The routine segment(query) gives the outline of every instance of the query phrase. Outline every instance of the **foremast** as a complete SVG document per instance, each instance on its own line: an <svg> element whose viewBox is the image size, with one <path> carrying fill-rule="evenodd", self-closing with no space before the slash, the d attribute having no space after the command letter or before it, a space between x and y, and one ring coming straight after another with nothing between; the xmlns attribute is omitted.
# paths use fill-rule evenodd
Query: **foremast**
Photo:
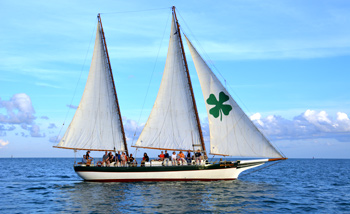
<svg viewBox="0 0 350 214"><path fill-rule="evenodd" d="M98 21L94 48L88 76L83 94L78 107L70 124L57 146L53 146L57 148L79 150L104 151L122 151L128 153L123 125L115 86L108 52L100 15L98 14Z"/></svg>
<svg viewBox="0 0 350 214"><path fill-rule="evenodd" d="M116 90L113 76L112 69L111 65L108 51L106 41L104 32L103 28L100 14L98 14L97 19L98 17L98 22L100 26L101 30L102 41L104 46L104 50L106 54L107 57L106 58L109 69L110 75L112 80L116 103L118 116L119 116L120 124L122 135L124 145L125 149L126 155L129 156L126 139L121 115L120 108L119 104Z"/></svg>
<svg viewBox="0 0 350 214"><path fill-rule="evenodd" d="M184 49L181 35L180 26L176 15L175 6L173 6L172 8L172 12L176 25L178 34L177 32L177 34L179 38L180 44L181 49L184 63L185 69L187 75L190 92L192 98L193 106L197 123L197 127L199 132L201 147L205 157L207 157L205 145L202 132L200 121L196 104L195 98L194 96L192 84L189 72L187 61ZM193 145L194 147L200 145Z"/></svg>

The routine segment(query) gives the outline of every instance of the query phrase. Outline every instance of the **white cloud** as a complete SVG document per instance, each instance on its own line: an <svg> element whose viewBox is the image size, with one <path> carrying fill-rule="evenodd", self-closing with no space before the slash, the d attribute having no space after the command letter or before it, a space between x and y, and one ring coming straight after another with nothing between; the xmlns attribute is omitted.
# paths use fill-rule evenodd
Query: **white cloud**
<svg viewBox="0 0 350 214"><path fill-rule="evenodd" d="M281 140L326 139L333 139L341 142L346 141L348 142L350 138L350 120L346 113L338 112L335 120L325 112L327 111L322 111L306 110L306 111L290 120L276 115L271 115L264 117L258 112L249 117L263 133L271 140L276 140L281 141ZM125 133L130 146L131 142L135 143L139 136L145 124L139 124L134 120L123 118ZM206 118L200 120L204 139L206 142L210 140L210 135L208 119Z"/></svg>
<svg viewBox="0 0 350 214"><path fill-rule="evenodd" d="M54 143L58 143L60 141L61 137L57 136L53 136L49 138L49 142Z"/></svg>
<svg viewBox="0 0 350 214"><path fill-rule="evenodd" d="M33 137L45 137L45 133L43 134L40 133L40 127L37 125L32 125L30 128L30 135Z"/></svg>
<svg viewBox="0 0 350 214"><path fill-rule="evenodd" d="M38 86L40 86L54 88L59 89L62 88L56 85L49 84L40 82L36 83L34 83Z"/></svg>
<svg viewBox="0 0 350 214"><path fill-rule="evenodd" d="M0 149L9 144L9 142L7 141L3 141L5 140L0 139Z"/></svg>
<svg viewBox="0 0 350 214"><path fill-rule="evenodd" d="M7 114L6 115L0 114L0 123L19 124L32 124L33 120L37 118L34 116L35 112L30 98L27 94L23 93L19 93L21 94L16 94L12 96L12 98L8 101L2 101L0 98L0 108L5 108L7 112Z"/></svg>
<svg viewBox="0 0 350 214"><path fill-rule="evenodd" d="M256 113L250 116L251 121L252 120L259 124L261 126L265 125L264 124L261 120L261 114L260 113Z"/></svg>
<svg viewBox="0 0 350 214"><path fill-rule="evenodd" d="M138 138L144 126L144 124L140 124L140 126L135 120L127 119L124 116L123 119L123 125L127 141L130 142L129 144L133 143L134 144Z"/></svg>
<svg viewBox="0 0 350 214"><path fill-rule="evenodd" d="M302 114L295 117L291 120L285 119L280 116L269 115L265 118L261 118L258 113L254 114L251 118L254 123L268 136L273 139L300 139L323 138L333 138L339 141L344 141L350 138L350 121L346 113L338 112L335 120L324 111L307 110Z"/></svg>
<svg viewBox="0 0 350 214"><path fill-rule="evenodd" d="M48 129L50 129L57 128L57 127L54 123L50 123L48 127Z"/></svg>
<svg viewBox="0 0 350 214"><path fill-rule="evenodd" d="M31 137L46 137L45 133L40 133L40 126L35 123L36 117L34 116L35 112L30 98L27 94L23 93L14 94L11 99L7 101L0 99L0 108L4 108L6 111L5 115L0 113L0 136L6 136L8 131L12 131L16 129L16 127L20 127L25 130L28 131ZM28 137L28 135L22 132L21 135L23 137ZM44 116L40 119L48 119L48 117ZM15 134L18 135L18 133Z"/></svg>
<svg viewBox="0 0 350 214"><path fill-rule="evenodd" d="M338 129L340 131L346 132L350 132L350 121L347 114L346 113L338 112L337 115L337 119L335 125L334 123L334 127Z"/></svg>

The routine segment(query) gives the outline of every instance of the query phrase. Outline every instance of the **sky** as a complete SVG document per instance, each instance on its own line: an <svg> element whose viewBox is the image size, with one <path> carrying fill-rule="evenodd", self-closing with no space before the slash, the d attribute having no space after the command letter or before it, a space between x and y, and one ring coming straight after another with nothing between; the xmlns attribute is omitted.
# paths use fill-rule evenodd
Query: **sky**
<svg viewBox="0 0 350 214"><path fill-rule="evenodd" d="M71 121L84 89L92 56L97 22L97 13L101 14L124 125L129 146L136 142L138 135L147 119L157 95L166 59L171 17L171 6L175 5L182 30L188 36L240 106L272 143L289 158L350 158L350 69L350 2L345 0L324 1L320 0L288 0L274 1L244 0L222 1L166 1L162 0L148 1L89 1L21 1L0 1L0 157L74 157L74 151L52 148L62 136ZM208 121L203 97L191 57L185 44L191 77L199 114L206 139L208 139ZM151 156L156 156L159 151L149 151ZM128 150L135 154L133 148ZM138 151L137 156L143 155Z"/></svg>

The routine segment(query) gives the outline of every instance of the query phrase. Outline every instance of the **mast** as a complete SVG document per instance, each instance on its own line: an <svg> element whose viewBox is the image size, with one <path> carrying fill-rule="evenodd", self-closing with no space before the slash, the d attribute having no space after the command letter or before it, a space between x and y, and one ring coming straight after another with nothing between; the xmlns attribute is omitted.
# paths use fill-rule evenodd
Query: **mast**
<svg viewBox="0 0 350 214"><path fill-rule="evenodd" d="M129 156L128 151L126 139L121 115L120 110L118 99L115 86L112 70L112 69L109 56L106 42L103 28L101 18L99 13L98 16L98 22L101 28L101 32L102 40L104 47L105 52L107 57L107 60L109 68L110 74L112 81L115 97L116 98L117 112L119 116L121 130L122 132L122 136L125 149L126 155Z"/></svg>
<svg viewBox="0 0 350 214"><path fill-rule="evenodd" d="M205 158L206 157L207 157L205 145L202 132L201 126L195 100L193 90L191 81L189 71L185 54L182 40L181 36L180 27L176 14L175 10L175 6L173 6L172 9L172 11L176 25L181 47L183 59L187 76L188 80L189 87L193 104L196 119L200 137L201 146L203 150ZM192 146L196 146L198 145L194 145Z"/></svg>

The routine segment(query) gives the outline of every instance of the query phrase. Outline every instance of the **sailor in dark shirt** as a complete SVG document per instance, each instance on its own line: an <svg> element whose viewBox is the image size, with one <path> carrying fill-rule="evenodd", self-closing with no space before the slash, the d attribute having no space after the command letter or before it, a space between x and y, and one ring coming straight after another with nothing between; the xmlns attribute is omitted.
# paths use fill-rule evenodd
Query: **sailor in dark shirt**
<svg viewBox="0 0 350 214"><path fill-rule="evenodd" d="M119 150L117 155L116 153L116 155L117 161L120 162L121 162L121 155Z"/></svg>
<svg viewBox="0 0 350 214"><path fill-rule="evenodd" d="M191 152L192 151L188 150L187 157L186 156L187 163L191 163L192 158L191 157Z"/></svg>
<svg viewBox="0 0 350 214"><path fill-rule="evenodd" d="M130 156L128 159L129 162L132 163L133 163L135 159L134 158L131 153Z"/></svg>
<svg viewBox="0 0 350 214"><path fill-rule="evenodd" d="M145 162L149 162L149 158L147 154L148 153L144 153L144 156L141 162L141 166L145 166Z"/></svg>
<svg viewBox="0 0 350 214"><path fill-rule="evenodd" d="M165 161L166 162L166 166L168 166L169 159L169 155L166 149L165 152L164 157L163 166Z"/></svg>
<svg viewBox="0 0 350 214"><path fill-rule="evenodd" d="M87 151L86 156L87 164L91 164L91 162L93 158L91 157L90 156L90 151Z"/></svg>
<svg viewBox="0 0 350 214"><path fill-rule="evenodd" d="M198 149L196 153L195 154L196 165L197 163L199 165L201 162L202 157L201 159L201 153L199 149Z"/></svg>
<svg viewBox="0 0 350 214"><path fill-rule="evenodd" d="M109 163L115 162L115 156L114 158L112 151L111 153L110 151L108 160L109 162L107 163L111 164Z"/></svg>

